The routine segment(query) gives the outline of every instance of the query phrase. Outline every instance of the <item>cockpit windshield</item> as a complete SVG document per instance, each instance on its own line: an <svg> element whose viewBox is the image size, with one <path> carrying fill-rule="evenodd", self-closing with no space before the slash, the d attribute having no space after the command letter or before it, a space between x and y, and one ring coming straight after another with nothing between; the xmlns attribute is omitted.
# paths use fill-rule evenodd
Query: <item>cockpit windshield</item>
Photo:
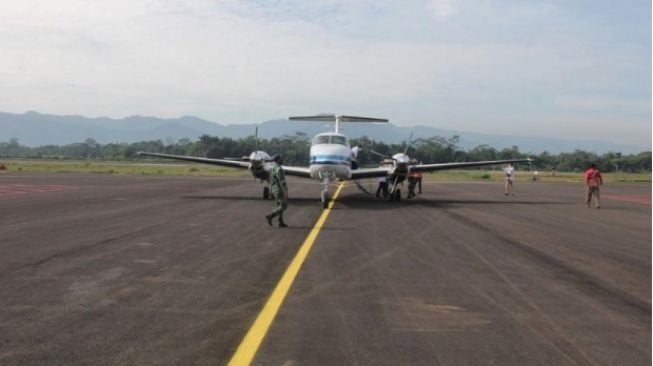
<svg viewBox="0 0 653 366"><path fill-rule="evenodd" d="M319 135L313 138L312 144L332 144L347 145L347 141L346 137L338 135Z"/></svg>

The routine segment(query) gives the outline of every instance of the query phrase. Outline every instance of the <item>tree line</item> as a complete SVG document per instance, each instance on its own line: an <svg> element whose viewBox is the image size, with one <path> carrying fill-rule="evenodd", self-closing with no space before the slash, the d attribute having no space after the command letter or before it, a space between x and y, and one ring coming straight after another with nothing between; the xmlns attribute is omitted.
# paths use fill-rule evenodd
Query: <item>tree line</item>
<svg viewBox="0 0 653 366"><path fill-rule="evenodd" d="M0 157L9 158L54 159L84 159L129 161L150 159L137 156L137 152L141 151L215 158L231 157L236 158L247 156L257 148L272 154L278 153L283 155L287 165L307 165L311 139L304 133L298 132L294 135L277 138L256 140L254 136L239 139L202 135L198 140L182 139L175 142L158 140L129 143L115 143L101 144L90 138L83 142L64 145L49 145L34 147L22 146L17 139L0 142ZM435 136L397 144L390 144L365 137L350 140L351 146L358 145L362 147L357 160L360 166L377 166L383 156L389 157L396 153L406 151L410 157L425 163L435 163L534 158L534 170L547 171L575 172L584 171L592 161L604 172L651 172L651 151L627 155L617 152L611 152L600 154L581 150L556 154L552 154L545 151L539 154L523 153L516 145L509 148L497 149L487 145L481 145L466 151L459 147L459 135L448 138Z"/></svg>

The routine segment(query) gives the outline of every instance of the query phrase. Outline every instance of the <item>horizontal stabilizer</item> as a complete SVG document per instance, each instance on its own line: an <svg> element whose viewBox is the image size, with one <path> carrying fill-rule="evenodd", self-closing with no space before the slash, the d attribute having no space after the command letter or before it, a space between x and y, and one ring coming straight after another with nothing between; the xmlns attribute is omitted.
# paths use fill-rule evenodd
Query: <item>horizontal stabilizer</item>
<svg viewBox="0 0 653 366"><path fill-rule="evenodd" d="M374 118L342 115L326 114L320 114L322 115L308 116L303 116L289 117L288 119L292 121L307 121L330 122L337 122L335 121L344 122L388 122L388 119Z"/></svg>

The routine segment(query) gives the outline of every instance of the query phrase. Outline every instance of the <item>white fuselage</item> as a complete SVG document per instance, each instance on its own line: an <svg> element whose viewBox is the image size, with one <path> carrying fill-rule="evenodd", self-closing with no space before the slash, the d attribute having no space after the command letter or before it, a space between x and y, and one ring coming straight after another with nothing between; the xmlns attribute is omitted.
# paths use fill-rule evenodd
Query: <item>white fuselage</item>
<svg viewBox="0 0 653 366"><path fill-rule="evenodd" d="M310 172L312 178L322 180L351 179L351 153L350 146L345 136L341 134L331 132L316 135L313 139L310 151Z"/></svg>

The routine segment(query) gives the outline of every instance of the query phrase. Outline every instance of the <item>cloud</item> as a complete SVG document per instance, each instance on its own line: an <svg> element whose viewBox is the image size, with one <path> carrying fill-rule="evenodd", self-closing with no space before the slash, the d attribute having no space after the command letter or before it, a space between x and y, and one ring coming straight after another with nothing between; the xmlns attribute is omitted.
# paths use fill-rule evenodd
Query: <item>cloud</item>
<svg viewBox="0 0 653 366"><path fill-rule="evenodd" d="M619 27L619 19L612 20L609 37L605 36L604 17L581 16L567 1L541 3L506 0L499 3L473 0L405 1L396 0L236 1L100 0L96 1L66 0L54 3L26 0L14 3L0 1L0 110L15 112L31 110L53 113L119 117L136 114L169 117L195 115L213 121L231 123L255 122L294 114L324 111L380 115L392 118L395 123L406 125L417 123L489 132L506 132L566 115L591 118L599 107L609 106L613 121L621 114L650 124L650 100L651 58L650 37L637 38L634 29L650 31L650 19L639 23L624 14L628 27ZM615 137L624 134L608 124Z"/></svg>
<svg viewBox="0 0 653 366"><path fill-rule="evenodd" d="M614 109L618 109L642 111L650 111L651 107L651 100L635 99L622 99L587 95L589 96L562 96L556 99L554 103L558 106L574 110L579 110L602 111Z"/></svg>
<svg viewBox="0 0 653 366"><path fill-rule="evenodd" d="M458 1L456 0L431 0L427 3L426 7L429 12L434 19L438 21L445 21L456 14L458 9L457 5Z"/></svg>

